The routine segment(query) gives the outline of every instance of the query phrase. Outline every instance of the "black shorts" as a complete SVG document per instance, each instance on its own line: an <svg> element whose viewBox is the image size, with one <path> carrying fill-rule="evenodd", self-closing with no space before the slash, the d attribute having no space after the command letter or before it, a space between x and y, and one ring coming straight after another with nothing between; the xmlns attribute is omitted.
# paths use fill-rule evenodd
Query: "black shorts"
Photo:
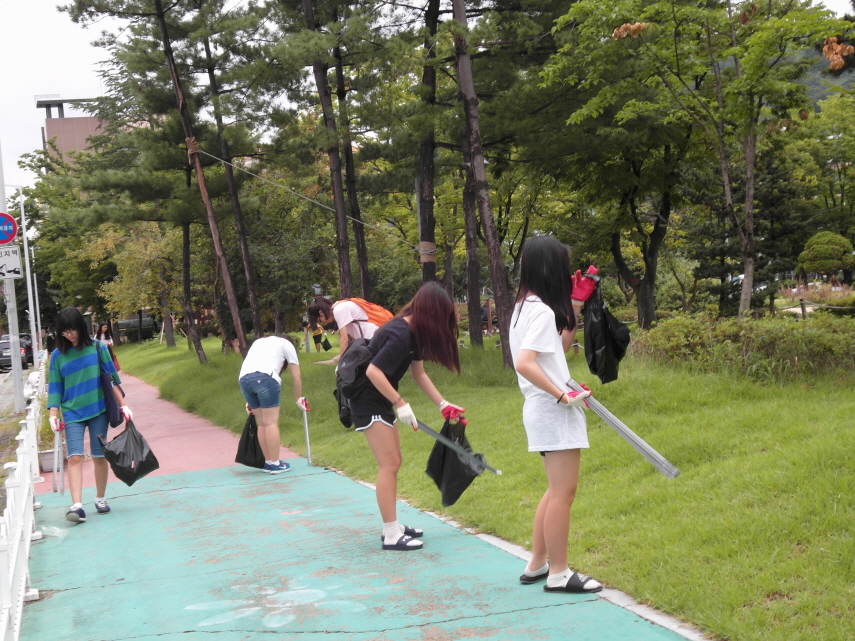
<svg viewBox="0 0 855 641"><path fill-rule="evenodd" d="M313 335L313 340L315 345L320 345L322 341L323 335Z"/></svg>
<svg viewBox="0 0 855 641"><path fill-rule="evenodd" d="M376 421L381 421L392 428L397 420L394 413L384 413L372 415L352 415L353 426L355 431L362 431L368 428Z"/></svg>

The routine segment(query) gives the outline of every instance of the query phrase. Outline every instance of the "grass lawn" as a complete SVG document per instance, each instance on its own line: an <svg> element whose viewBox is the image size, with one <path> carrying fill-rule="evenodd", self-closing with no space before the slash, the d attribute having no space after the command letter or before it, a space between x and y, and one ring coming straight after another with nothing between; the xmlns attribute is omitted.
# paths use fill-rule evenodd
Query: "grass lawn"
<svg viewBox="0 0 855 641"><path fill-rule="evenodd" d="M692 622L711 635L725 639L783 641L802 639L833 641L855 638L855 441L852 428L855 404L852 386L822 381L783 387L759 387L745 380L683 371L629 358L622 365L619 380L601 387L588 372L582 354L568 357L575 378L590 385L598 399L682 471L678 478L668 481L593 413L588 413L591 449L583 453L580 487L574 508L570 548L571 566L664 611ZM528 453L521 421L522 398L512 372L502 368L500 351L489 340L484 350L463 349L461 377L427 364L429 372L445 398L467 408L469 440L503 475L482 474L452 508L442 508L438 491L423 471L433 440L410 430L401 430L404 461L399 484L400 496L420 508L446 514L467 525L528 547L532 514L546 485L539 454ZM183 344L172 351L155 343L119 347L123 369L159 387L163 397L238 433L245 420L244 403L237 384L240 356L219 354L219 339L203 341L211 363L203 367ZM333 367L313 364L328 355L300 352L305 393L311 404L310 422L313 463L342 470L352 477L373 482L376 468L364 438L339 425L333 392ZM290 379L286 373L280 426L283 443L301 453L305 451L301 415L290 399ZM439 412L406 377L401 390L419 418L437 429L442 425Z"/></svg>

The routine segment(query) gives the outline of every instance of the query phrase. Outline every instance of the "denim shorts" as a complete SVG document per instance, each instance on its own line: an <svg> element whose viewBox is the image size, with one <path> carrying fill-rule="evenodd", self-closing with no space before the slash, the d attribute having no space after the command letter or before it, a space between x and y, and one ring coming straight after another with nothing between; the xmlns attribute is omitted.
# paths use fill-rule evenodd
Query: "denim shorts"
<svg viewBox="0 0 855 641"><path fill-rule="evenodd" d="M82 421L65 423L65 434L68 452L68 456L84 456L84 432L88 425L91 457L103 458L104 454L100 442L97 437L101 436L107 441L108 420L106 411L96 416Z"/></svg>
<svg viewBox="0 0 855 641"><path fill-rule="evenodd" d="M279 407L280 403L280 395L281 385L271 375L258 372L254 372L241 377L239 381L241 391L246 401L249 405L251 409Z"/></svg>

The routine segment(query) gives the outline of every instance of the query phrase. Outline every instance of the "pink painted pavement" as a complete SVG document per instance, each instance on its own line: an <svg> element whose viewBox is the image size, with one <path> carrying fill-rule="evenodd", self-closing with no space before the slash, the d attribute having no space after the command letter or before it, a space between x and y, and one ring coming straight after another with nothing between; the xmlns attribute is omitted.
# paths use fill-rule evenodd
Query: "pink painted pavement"
<svg viewBox="0 0 855 641"><path fill-rule="evenodd" d="M121 377L128 404L134 414L134 424L144 436L158 459L160 466L151 476L169 474L237 465L234 460L239 438L229 431L183 409L169 401L159 398L159 390L141 380L123 372ZM47 472L42 475L45 481L35 485L35 494L52 492L52 473ZM84 463L83 476L84 487L94 487L93 465L87 459ZM280 458L296 458L297 454L283 447L280 451ZM121 427L109 429L108 436L111 440L122 431ZM110 470L108 482L120 482Z"/></svg>

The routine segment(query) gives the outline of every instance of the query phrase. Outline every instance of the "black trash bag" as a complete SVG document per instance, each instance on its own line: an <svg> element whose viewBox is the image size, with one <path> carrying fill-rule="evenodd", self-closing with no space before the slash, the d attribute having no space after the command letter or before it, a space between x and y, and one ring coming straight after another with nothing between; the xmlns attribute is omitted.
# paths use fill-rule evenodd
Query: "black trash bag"
<svg viewBox="0 0 855 641"><path fill-rule="evenodd" d="M585 356L590 372L598 377L603 384L616 380L618 376L618 364L625 355L630 342L630 332L626 325L615 318L608 310L601 295L599 282L595 290L585 304L584 313L584 342Z"/></svg>
<svg viewBox="0 0 855 641"><path fill-rule="evenodd" d="M438 441L434 445L429 457L425 472L436 484L441 493L442 504L446 507L454 505L471 483L485 468L458 453ZM473 452L465 434L465 425L459 422L455 423L446 420L440 433L447 438L483 462L483 455Z"/></svg>
<svg viewBox="0 0 855 641"><path fill-rule="evenodd" d="M104 455L116 477L131 487L136 481L159 468L159 463L144 437L137 431L132 420L127 420L126 428L108 443L99 435Z"/></svg>
<svg viewBox="0 0 855 641"><path fill-rule="evenodd" d="M241 436L239 442L235 462L247 466L260 469L264 468L266 459L260 445L257 423L254 415L250 414L247 419Z"/></svg>

